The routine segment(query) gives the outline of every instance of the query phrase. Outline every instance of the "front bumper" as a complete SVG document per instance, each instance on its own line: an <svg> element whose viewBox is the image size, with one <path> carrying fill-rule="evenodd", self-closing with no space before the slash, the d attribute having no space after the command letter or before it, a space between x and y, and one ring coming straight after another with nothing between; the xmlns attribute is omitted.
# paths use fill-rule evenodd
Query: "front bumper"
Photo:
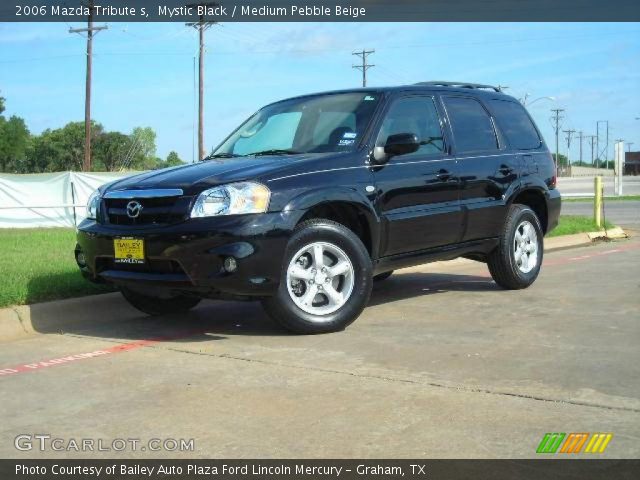
<svg viewBox="0 0 640 480"><path fill-rule="evenodd" d="M105 225L87 219L78 226L76 258L80 252L84 255L84 261L78 263L85 278L95 282L107 282L140 289L189 293L212 298L235 298L268 296L274 294L278 286L286 245L296 223L296 212L278 212L272 213L192 219L178 224L163 226L132 227ZM146 262L142 265L114 264L114 238L129 237L144 239ZM226 271L223 266L226 257L234 257L238 268L232 272Z"/></svg>

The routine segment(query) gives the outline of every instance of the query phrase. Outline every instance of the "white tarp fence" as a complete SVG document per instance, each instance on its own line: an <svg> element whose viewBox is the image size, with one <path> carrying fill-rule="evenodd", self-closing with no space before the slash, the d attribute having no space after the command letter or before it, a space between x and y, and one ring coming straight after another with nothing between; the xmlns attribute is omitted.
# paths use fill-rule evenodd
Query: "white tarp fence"
<svg viewBox="0 0 640 480"><path fill-rule="evenodd" d="M102 184L135 174L140 172L113 173L109 172L98 173L59 172L59 173L27 174L0 174L0 228L55 227L72 227L81 221L85 216L85 206L90 194Z"/></svg>

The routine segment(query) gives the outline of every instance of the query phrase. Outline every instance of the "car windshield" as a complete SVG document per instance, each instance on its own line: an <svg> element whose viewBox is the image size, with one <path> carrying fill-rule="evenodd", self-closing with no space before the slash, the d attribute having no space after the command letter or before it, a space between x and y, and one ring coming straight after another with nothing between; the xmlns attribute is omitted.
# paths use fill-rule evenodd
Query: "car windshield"
<svg viewBox="0 0 640 480"><path fill-rule="evenodd" d="M372 117L381 96L373 91L321 95L289 100L270 105L260 110L246 121L217 148L209 158L230 157L252 155L280 155L304 153L341 152L352 151L356 148Z"/></svg>

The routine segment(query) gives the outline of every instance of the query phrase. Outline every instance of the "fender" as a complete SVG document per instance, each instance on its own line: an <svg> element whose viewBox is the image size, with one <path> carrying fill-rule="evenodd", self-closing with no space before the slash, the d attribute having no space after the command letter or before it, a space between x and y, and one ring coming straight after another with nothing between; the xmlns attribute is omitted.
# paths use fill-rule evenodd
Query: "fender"
<svg viewBox="0 0 640 480"><path fill-rule="evenodd" d="M521 179L516 182L512 183L505 193L504 198L505 205L510 205L517 196L522 192L526 190L535 190L544 195L545 199L549 200L549 188L541 179L533 177L528 177L525 179Z"/></svg>
<svg viewBox="0 0 640 480"><path fill-rule="evenodd" d="M380 219L368 197L358 191L356 188L340 186L341 187L328 187L318 188L308 191L289 200L283 209L283 213L289 214L294 222L298 223L309 210L317 206L327 203L346 203L355 207L358 211L364 215L371 236L372 250L371 254L374 259L378 257L381 225Z"/></svg>

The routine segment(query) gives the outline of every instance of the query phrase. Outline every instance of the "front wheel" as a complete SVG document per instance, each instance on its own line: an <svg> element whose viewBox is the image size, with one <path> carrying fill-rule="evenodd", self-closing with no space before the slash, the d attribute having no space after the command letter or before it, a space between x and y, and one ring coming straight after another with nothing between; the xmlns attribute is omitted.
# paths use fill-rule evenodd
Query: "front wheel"
<svg viewBox="0 0 640 480"><path fill-rule="evenodd" d="M487 263L493 279L500 286L506 289L524 289L533 283L539 274L543 257L543 232L539 220L534 211L525 206L517 204L511 206L508 211L499 244L488 256Z"/></svg>
<svg viewBox="0 0 640 480"><path fill-rule="evenodd" d="M197 305L201 300L200 298L181 295L166 297L161 297L146 295L123 286L120 290L123 296L132 306L146 314L153 316L157 316L165 314L171 314L184 313Z"/></svg>
<svg viewBox="0 0 640 480"><path fill-rule="evenodd" d="M328 220L317 219L307 221L299 226L289 241L285 255L279 287L275 295L263 300L263 306L270 317L291 331L306 334L324 333L342 330L358 317L368 302L372 287L372 264L368 253L362 242L353 232L342 225Z"/></svg>

